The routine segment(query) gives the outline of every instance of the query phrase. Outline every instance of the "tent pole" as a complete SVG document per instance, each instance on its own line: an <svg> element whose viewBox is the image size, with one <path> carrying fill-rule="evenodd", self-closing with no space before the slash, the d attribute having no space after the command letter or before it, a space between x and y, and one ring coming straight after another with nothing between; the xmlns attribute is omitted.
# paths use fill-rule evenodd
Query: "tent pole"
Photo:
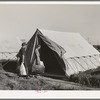
<svg viewBox="0 0 100 100"><path fill-rule="evenodd" d="M33 48L31 57L31 61L29 62L32 62L32 60L35 48L37 38L37 34L35 39Z"/></svg>

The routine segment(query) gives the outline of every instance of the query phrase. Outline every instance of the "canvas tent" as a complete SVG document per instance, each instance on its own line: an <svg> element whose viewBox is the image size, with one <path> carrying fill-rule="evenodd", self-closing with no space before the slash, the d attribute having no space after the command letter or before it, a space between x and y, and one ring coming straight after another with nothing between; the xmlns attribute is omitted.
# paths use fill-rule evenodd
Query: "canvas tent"
<svg viewBox="0 0 100 100"><path fill-rule="evenodd" d="M28 42L26 53L25 61L27 66L28 66L29 70L30 71L31 71L36 58L34 53L37 44L41 45L40 54L41 62L42 60L45 66L45 72L48 73L62 75L66 75L70 76L71 74L78 73L80 71L85 71L89 69L98 68L96 67L100 66L99 57L100 53L82 37L79 33L61 32L45 30L37 29L35 33L32 37Z"/></svg>
<svg viewBox="0 0 100 100"><path fill-rule="evenodd" d="M10 38L6 36L5 38L3 34L2 34L0 38L0 60L3 59L10 59L15 58L15 56L17 53L20 47L21 43L19 43L19 41L15 38L17 37L13 38Z"/></svg>

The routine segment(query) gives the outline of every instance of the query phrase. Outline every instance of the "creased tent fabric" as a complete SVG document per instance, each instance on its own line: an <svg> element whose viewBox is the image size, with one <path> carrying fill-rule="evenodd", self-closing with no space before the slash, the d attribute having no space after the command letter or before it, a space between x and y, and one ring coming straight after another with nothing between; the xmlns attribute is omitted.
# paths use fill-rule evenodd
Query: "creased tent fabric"
<svg viewBox="0 0 100 100"><path fill-rule="evenodd" d="M85 71L89 69L97 68L97 66L100 66L99 57L99 55L100 53L91 45L78 33L62 32L60 32L54 31L37 29L37 30L33 36L28 43L28 45L26 55L27 59L26 57L26 62L27 66L31 69L34 62L35 56L34 57L34 52L36 44L40 44L37 42L39 41L39 37L42 38L42 39L50 49L54 51L58 54L61 59L63 59L66 69L62 69L67 73L65 74L70 76L71 74L78 73L80 71Z"/></svg>
<svg viewBox="0 0 100 100"><path fill-rule="evenodd" d="M45 37L38 29L33 36L29 41L27 44L27 47L25 61L26 65L29 69L31 72L32 68L32 65L33 67L36 58L35 57L35 53L34 55L35 51L36 45L40 44L41 45L39 42L39 38L41 38L46 44L50 49L56 52L58 52L56 53L60 56L59 57L63 55L66 51L59 45L54 42L47 37Z"/></svg>
<svg viewBox="0 0 100 100"><path fill-rule="evenodd" d="M94 49L92 45L91 45L78 33L64 32L51 31L45 30L40 30L43 35L48 37L50 39L58 44L63 47L66 51L65 56L66 58L73 57L78 57L90 55L99 54L99 52L95 49Z"/></svg>

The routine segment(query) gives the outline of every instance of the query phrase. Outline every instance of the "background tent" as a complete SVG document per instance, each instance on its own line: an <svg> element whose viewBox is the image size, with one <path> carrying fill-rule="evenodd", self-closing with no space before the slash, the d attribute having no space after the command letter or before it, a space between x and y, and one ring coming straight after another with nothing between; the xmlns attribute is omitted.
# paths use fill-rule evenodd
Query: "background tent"
<svg viewBox="0 0 100 100"><path fill-rule="evenodd" d="M26 64L29 68L30 72L32 69L32 67L35 62L35 57L34 52L37 44L41 45L40 54L41 60L43 61L46 68L45 72L55 74L64 75L68 75L70 76L71 74L78 73L80 71L84 71L90 69L97 68L100 64L99 59L99 55L100 53L82 37L79 33L61 32L37 29L35 33L29 41L28 44L26 55Z"/></svg>
<svg viewBox="0 0 100 100"><path fill-rule="evenodd" d="M0 37L0 60L3 59L7 59L5 60L12 59L16 59L16 55L21 47L22 42L26 41L26 40L21 38L20 36L20 38L15 36L15 37L10 38L12 39L5 37L4 36L4 35Z"/></svg>
<svg viewBox="0 0 100 100"><path fill-rule="evenodd" d="M7 40L6 37L4 39L1 35L0 40L0 60L3 59L11 59L15 58L15 56L17 53L20 47L21 43L19 43L19 42L16 38L12 39L14 38L10 39L8 38Z"/></svg>

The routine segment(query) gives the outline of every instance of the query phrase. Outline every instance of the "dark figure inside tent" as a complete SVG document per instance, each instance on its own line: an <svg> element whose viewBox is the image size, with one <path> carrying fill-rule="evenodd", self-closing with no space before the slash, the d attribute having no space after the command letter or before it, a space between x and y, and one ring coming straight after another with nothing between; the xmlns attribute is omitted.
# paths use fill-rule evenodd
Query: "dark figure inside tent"
<svg viewBox="0 0 100 100"><path fill-rule="evenodd" d="M40 57L41 59L40 55L41 57L40 52L41 46L40 45L36 45L35 52L34 54L35 58L32 69L32 72L37 75L44 73L45 66L44 65L43 61L41 61Z"/></svg>
<svg viewBox="0 0 100 100"><path fill-rule="evenodd" d="M40 56L39 49L42 47L39 45L38 44L35 51L36 59L36 65L40 65Z"/></svg>

